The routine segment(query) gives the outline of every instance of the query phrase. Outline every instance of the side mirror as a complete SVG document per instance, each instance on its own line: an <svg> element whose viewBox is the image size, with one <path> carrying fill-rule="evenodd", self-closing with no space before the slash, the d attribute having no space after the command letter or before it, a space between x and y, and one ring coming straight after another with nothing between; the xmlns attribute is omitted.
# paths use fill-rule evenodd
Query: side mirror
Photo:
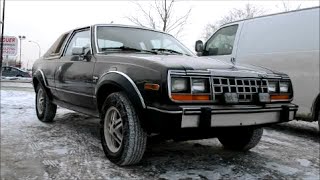
<svg viewBox="0 0 320 180"><path fill-rule="evenodd" d="M195 46L195 51L199 53L202 52L203 52L204 46L202 41L201 40L197 40L199 41L196 41Z"/></svg>
<svg viewBox="0 0 320 180"><path fill-rule="evenodd" d="M79 55L80 56L85 54L85 48L81 47L74 47L72 50L72 55Z"/></svg>

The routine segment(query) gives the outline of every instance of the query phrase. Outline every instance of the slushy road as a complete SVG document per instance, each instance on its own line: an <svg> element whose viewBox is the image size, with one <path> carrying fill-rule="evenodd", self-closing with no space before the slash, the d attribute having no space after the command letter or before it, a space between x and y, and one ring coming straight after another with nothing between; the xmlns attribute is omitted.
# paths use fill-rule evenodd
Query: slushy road
<svg viewBox="0 0 320 180"><path fill-rule="evenodd" d="M112 179L184 179L188 178L195 179L254 179L258 178L269 179L289 179L293 178L312 179L319 179L319 135L315 133L296 133L292 131L270 128L265 129L261 142L249 152L243 153L224 150L222 146L217 139L211 139L194 141L178 142L169 141L160 143L150 143L141 163L137 165L123 168L112 164L105 156L100 144L99 119L94 118L61 108L58 109L54 123L41 123L36 116L34 106L34 93L32 89L25 88L1 87L1 180L18 179Z"/></svg>

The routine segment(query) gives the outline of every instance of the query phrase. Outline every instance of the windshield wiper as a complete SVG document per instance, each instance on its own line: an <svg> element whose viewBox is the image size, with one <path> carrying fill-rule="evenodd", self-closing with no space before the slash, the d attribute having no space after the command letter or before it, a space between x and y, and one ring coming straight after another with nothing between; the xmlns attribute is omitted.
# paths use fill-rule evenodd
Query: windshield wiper
<svg viewBox="0 0 320 180"><path fill-rule="evenodd" d="M188 55L171 49L159 48L153 48L152 50L163 52L168 52L182 55Z"/></svg>
<svg viewBox="0 0 320 180"><path fill-rule="evenodd" d="M133 48L125 46L122 46L118 47L113 47L101 48L102 50L102 52L106 52L108 50L118 50L129 51L142 52L146 52L154 54L158 54L157 52L153 51L146 50Z"/></svg>

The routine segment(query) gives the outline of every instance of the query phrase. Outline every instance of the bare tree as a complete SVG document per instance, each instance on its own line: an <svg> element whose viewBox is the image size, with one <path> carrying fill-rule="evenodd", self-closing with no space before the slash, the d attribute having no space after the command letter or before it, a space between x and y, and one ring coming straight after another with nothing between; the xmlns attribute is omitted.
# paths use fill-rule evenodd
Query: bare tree
<svg viewBox="0 0 320 180"><path fill-rule="evenodd" d="M265 10L261 8L255 6L251 4L247 3L244 8L237 9L237 8L231 10L224 16L218 20L214 23L210 23L205 26L203 34L203 38L207 40L220 26L225 24L231 22L243 19L251 18L265 14Z"/></svg>
<svg viewBox="0 0 320 180"><path fill-rule="evenodd" d="M301 3L295 7L292 7L290 3L290 1L286 1L282 0L282 2L280 6L279 5L275 6L281 10L279 11L286 12L293 10L297 10L301 8Z"/></svg>
<svg viewBox="0 0 320 180"><path fill-rule="evenodd" d="M136 2L133 2L137 7L139 11L141 14L129 16L125 17L133 23L139 26L146 27L154 29L161 30L161 31L171 33L177 36L183 29L186 23L191 12L191 8L187 11L181 16L175 16L174 13L174 5L176 4L176 0L156 0L152 3L150 3L148 7L143 7L140 3Z"/></svg>

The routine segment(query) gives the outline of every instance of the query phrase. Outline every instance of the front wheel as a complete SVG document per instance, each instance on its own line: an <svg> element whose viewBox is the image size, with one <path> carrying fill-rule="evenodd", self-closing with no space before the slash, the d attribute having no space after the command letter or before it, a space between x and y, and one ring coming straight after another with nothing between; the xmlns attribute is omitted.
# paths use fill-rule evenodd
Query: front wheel
<svg viewBox="0 0 320 180"><path fill-rule="evenodd" d="M319 109L318 116L318 121L319 131L320 133L320 111Z"/></svg>
<svg viewBox="0 0 320 180"><path fill-rule="evenodd" d="M35 101L36 107L36 113L39 120L43 122L52 122L56 114L56 112L57 106L51 102L48 96L46 91L42 85L38 85L36 89L36 103Z"/></svg>
<svg viewBox="0 0 320 180"><path fill-rule="evenodd" d="M256 146L259 142L260 141L263 134L263 128L258 128L243 127L239 128L231 128L218 136L218 138L221 144L227 149L241 151L247 151Z"/></svg>
<svg viewBox="0 0 320 180"><path fill-rule="evenodd" d="M109 95L105 101L103 107L102 111L101 136L102 146L106 156L112 162L120 166L130 165L138 163L142 158L146 148L147 134L142 128L139 119L133 106L128 98L124 93L120 92L116 92Z"/></svg>

